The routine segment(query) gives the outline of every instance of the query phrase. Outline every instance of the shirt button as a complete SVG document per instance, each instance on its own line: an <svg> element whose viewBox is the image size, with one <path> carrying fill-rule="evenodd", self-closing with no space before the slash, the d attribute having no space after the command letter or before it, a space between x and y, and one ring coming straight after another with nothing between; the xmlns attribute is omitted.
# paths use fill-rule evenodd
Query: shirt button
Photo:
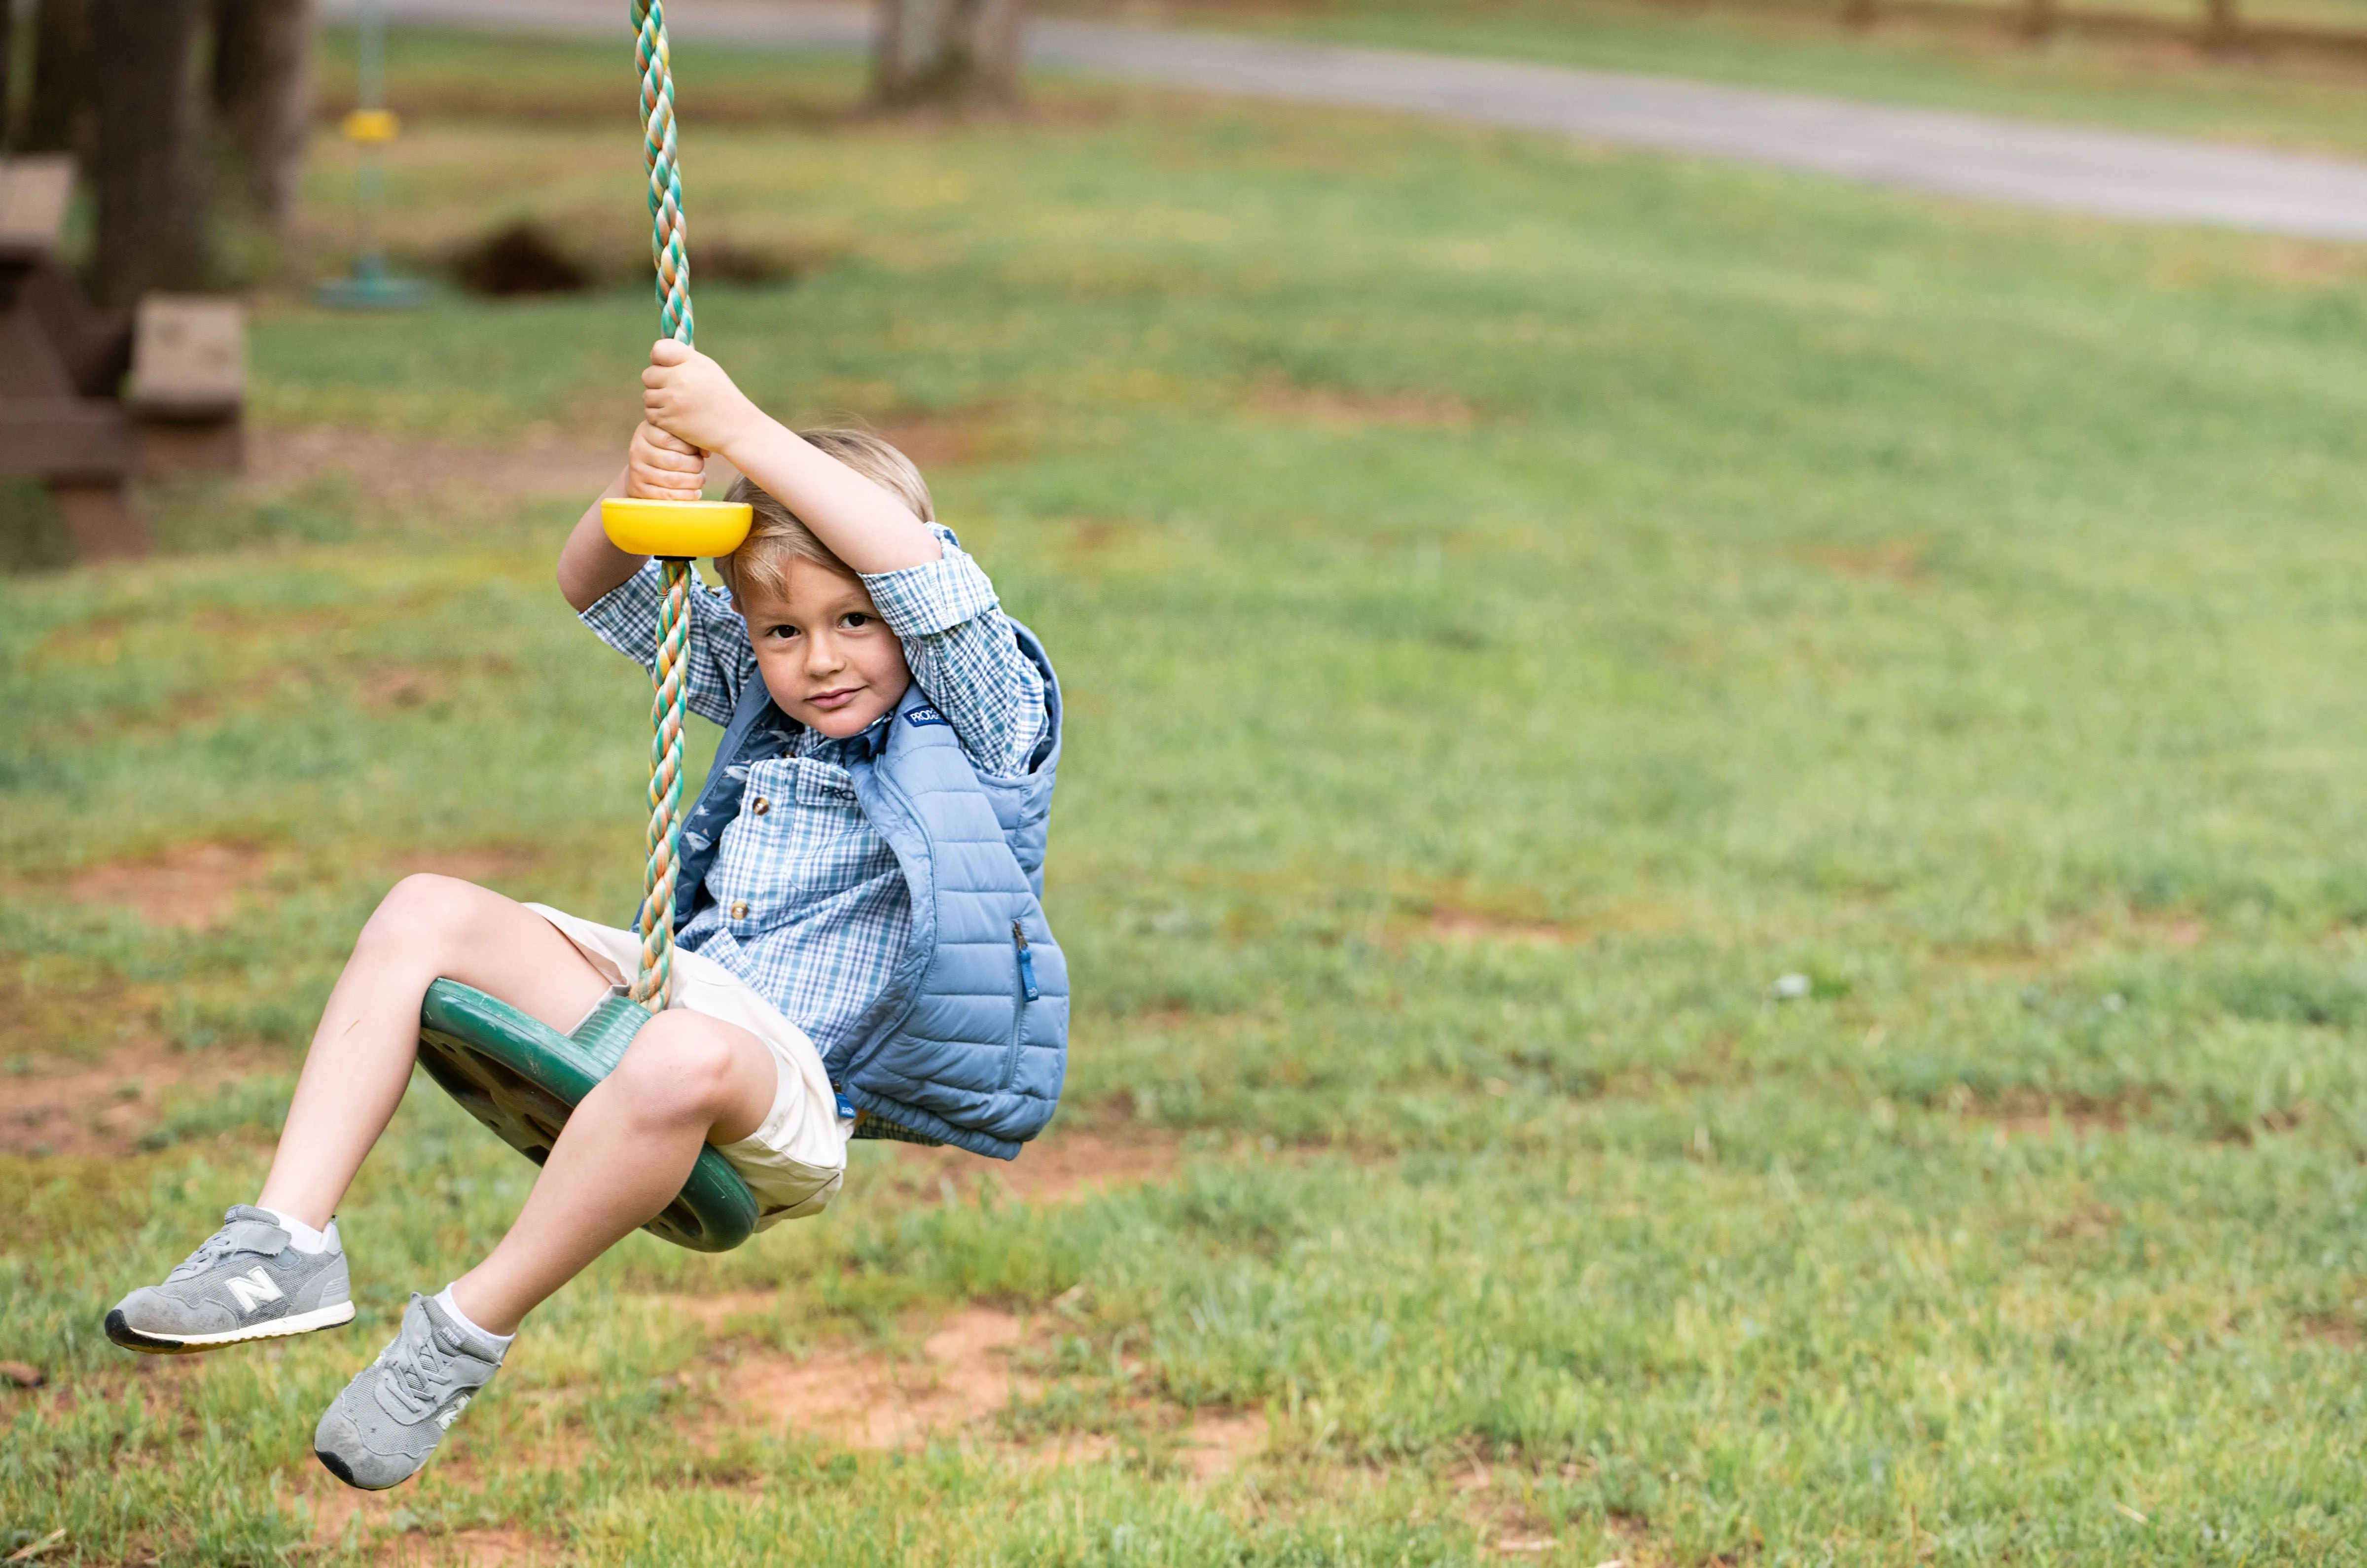
<svg viewBox="0 0 2367 1568"><path fill-rule="evenodd" d="M734 902L730 909L730 917L735 920L744 920L749 917L750 906L745 900Z"/></svg>
<svg viewBox="0 0 2367 1568"><path fill-rule="evenodd" d="M751 809L753 814L760 816L766 814L769 810L769 800L764 797L757 797L752 802Z"/></svg>

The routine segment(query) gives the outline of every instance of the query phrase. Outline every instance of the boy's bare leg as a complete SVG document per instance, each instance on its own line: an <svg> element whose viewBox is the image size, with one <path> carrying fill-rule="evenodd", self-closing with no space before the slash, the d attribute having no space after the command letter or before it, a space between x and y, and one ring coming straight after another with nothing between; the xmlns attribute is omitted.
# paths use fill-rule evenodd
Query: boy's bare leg
<svg viewBox="0 0 2367 1568"><path fill-rule="evenodd" d="M396 1111L415 1065L419 1010L427 987L445 976L493 995L558 1030L572 1028L606 990L606 983L582 953L545 919L509 898L456 878L424 874L408 877L392 889L365 926L328 1002L309 1052L259 1203L317 1228L324 1227L360 1165Z"/></svg>
<svg viewBox="0 0 2367 1568"><path fill-rule="evenodd" d="M770 1051L743 1030L676 1010L645 1024L618 1065L571 1115L516 1224L490 1258L438 1297L414 1295L394 1339L334 1401L314 1429L314 1450L324 1466L350 1485L375 1490L401 1484L428 1461L452 1423L495 1376L523 1315L614 1242L659 1212L674 1197L706 1138L734 1142L760 1125L775 1097L776 1071Z"/></svg>
<svg viewBox="0 0 2367 1568"><path fill-rule="evenodd" d="M400 1104L415 1062L419 1006L432 980L447 976L497 997L556 1029L572 1028L608 988L598 970L547 919L510 899L456 878L417 874L396 886L365 926L323 1014L259 1203L321 1229ZM661 1212L679 1191L703 1144L736 1142L760 1126L776 1099L777 1068L769 1049L752 1033L719 1021L676 1010L643 1027L617 1067L572 1114L513 1229L481 1265L455 1283L454 1298L479 1326L502 1335L603 1251Z"/></svg>
<svg viewBox="0 0 2367 1568"><path fill-rule="evenodd" d="M453 1299L476 1325L495 1335L514 1334L525 1314L617 1241L658 1214L678 1193L705 1143L729 1144L750 1135L764 1122L776 1099L778 1068L770 1049L753 1034L735 1025L675 1010L645 1024L615 1070L578 1105L557 1141L515 1224L486 1259L452 1284Z"/></svg>

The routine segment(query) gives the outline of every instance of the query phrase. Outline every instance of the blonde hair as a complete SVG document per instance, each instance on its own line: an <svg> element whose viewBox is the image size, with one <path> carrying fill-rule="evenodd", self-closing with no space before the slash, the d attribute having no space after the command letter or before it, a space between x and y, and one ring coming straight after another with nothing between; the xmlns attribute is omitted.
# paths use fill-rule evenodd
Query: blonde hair
<svg viewBox="0 0 2367 1568"><path fill-rule="evenodd" d="M751 531L737 551L718 560L718 569L737 599L750 587L786 595L788 560L799 558L852 579L860 577L780 501L742 477L730 489L729 500L749 503L754 513ZM911 459L876 434L855 428L822 428L798 433L805 442L866 477L904 502L923 523L934 522L934 506L925 480Z"/></svg>

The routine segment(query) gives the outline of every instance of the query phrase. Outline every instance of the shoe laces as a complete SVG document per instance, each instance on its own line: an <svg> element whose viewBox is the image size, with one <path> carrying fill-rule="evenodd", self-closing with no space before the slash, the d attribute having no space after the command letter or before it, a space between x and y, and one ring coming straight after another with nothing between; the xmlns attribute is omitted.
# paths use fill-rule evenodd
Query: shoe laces
<svg viewBox="0 0 2367 1568"><path fill-rule="evenodd" d="M244 1249L228 1235L230 1227L225 1226L201 1243L192 1254L172 1271L171 1278L181 1278L197 1272L222 1258Z"/></svg>
<svg viewBox="0 0 2367 1568"><path fill-rule="evenodd" d="M406 1336L398 1338L385 1365L405 1403L423 1411L439 1403L439 1386L448 1382L451 1368L457 1357L444 1348L432 1323L425 1335L414 1341Z"/></svg>

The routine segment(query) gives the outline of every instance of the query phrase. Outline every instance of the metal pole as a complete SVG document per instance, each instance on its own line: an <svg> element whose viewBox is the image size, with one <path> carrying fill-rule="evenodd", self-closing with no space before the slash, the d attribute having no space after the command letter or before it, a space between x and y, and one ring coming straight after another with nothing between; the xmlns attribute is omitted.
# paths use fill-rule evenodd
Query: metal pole
<svg viewBox="0 0 2367 1568"><path fill-rule="evenodd" d="M324 304L342 309L406 309L423 302L428 290L422 281L393 276L388 269L381 235L380 212L385 192L383 148L396 134L395 117L385 108L385 21L382 0L359 0L357 41L357 107L344 123L345 135L357 147L357 254L352 276L321 284L317 295Z"/></svg>

